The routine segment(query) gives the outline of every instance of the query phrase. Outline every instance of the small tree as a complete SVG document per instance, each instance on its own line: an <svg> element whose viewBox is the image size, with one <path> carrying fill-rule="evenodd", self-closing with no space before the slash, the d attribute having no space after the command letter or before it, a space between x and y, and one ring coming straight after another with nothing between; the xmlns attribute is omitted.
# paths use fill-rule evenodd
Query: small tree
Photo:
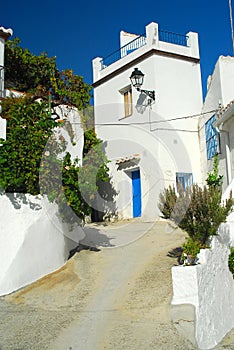
<svg viewBox="0 0 234 350"><path fill-rule="evenodd" d="M75 74L71 69L59 70L56 65L56 57L48 57L47 53L43 52L39 55L34 55L29 49L25 49L20 46L20 38L15 38L12 40L7 40L5 47L5 88L12 89L26 93L30 93L33 99L41 98L47 101L48 99L48 91L51 90L52 100L52 107L58 105L64 104L77 107L80 111L89 106L91 86L85 83L82 77Z"/></svg>
<svg viewBox="0 0 234 350"><path fill-rule="evenodd" d="M108 177L107 159L102 149L102 143L93 130L85 130L84 156L90 154L83 160L83 168L79 167L77 158L73 162L69 153L65 156L64 160L58 157L61 151L65 151L65 141L61 134L60 142L53 137L54 128L62 124L55 121L61 121L60 116L56 114L56 107L60 105L70 106L79 110L87 110L82 126L91 125L89 119L92 115L89 105L91 86L83 82L83 78L75 74L70 70L59 71L56 65L55 57L49 58L46 53L36 56L28 50L20 47L20 40L18 38L6 42L5 59L5 78L6 88L15 89L23 93L20 97L3 99L1 103L2 109L1 117L7 119L7 140L0 140L0 189L9 192L29 193L35 195L41 193L47 195L49 200L57 202L63 218L72 223L78 217L82 220L91 212L90 201L94 195L99 180L107 181ZM70 127L68 134L73 138L73 131ZM84 198L83 193L87 193L89 198Z"/></svg>

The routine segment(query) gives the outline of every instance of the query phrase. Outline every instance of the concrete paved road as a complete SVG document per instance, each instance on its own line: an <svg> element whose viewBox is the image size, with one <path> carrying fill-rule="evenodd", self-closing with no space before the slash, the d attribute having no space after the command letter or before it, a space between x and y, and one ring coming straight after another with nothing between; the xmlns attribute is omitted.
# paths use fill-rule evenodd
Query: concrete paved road
<svg viewBox="0 0 234 350"><path fill-rule="evenodd" d="M63 268L16 293L9 296L0 298L0 349L25 350L101 350L105 349L116 350L134 350L138 349L151 350L186 350L195 348L189 341L178 332L170 317L170 302L172 297L171 270L175 260L166 256L169 250L181 244L184 240L184 234L179 230L172 229L166 222L160 221L153 224L134 221L109 225L92 225L87 228L89 233L84 240L84 244L92 241L93 245L102 247L100 252L94 252L85 250L75 254ZM231 335L219 349L234 349Z"/></svg>

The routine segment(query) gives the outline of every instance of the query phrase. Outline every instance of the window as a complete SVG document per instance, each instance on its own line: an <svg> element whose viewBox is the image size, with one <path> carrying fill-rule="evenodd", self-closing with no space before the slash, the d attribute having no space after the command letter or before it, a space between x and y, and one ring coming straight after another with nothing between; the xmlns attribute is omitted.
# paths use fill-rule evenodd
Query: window
<svg viewBox="0 0 234 350"><path fill-rule="evenodd" d="M128 117L128 116L132 115L133 111L132 104L132 89L130 84L129 86L128 86L124 88L119 91L123 97L124 109L124 117Z"/></svg>
<svg viewBox="0 0 234 350"><path fill-rule="evenodd" d="M179 186L183 186L182 187L185 191L187 187L192 186L193 182L193 178L192 173L187 173L180 172L176 173L176 180L177 192L179 188Z"/></svg>
<svg viewBox="0 0 234 350"><path fill-rule="evenodd" d="M131 115L132 115L132 90L131 87L128 91L124 92L124 103L125 117L127 117Z"/></svg>
<svg viewBox="0 0 234 350"><path fill-rule="evenodd" d="M219 137L218 133L213 125L216 119L216 116L214 115L205 123L206 142L207 158L208 160L215 156L218 152L219 144Z"/></svg>

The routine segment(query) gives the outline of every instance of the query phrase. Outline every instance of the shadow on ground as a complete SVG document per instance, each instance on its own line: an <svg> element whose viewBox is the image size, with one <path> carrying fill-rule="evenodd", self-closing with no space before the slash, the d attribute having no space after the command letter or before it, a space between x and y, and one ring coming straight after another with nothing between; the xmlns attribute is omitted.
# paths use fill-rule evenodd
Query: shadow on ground
<svg viewBox="0 0 234 350"><path fill-rule="evenodd" d="M108 237L97 229L93 227L84 227L83 230L85 236L79 243L77 247L70 251L69 259L76 253L81 251L84 250L96 251L97 252L101 250L100 247L113 247L115 246L109 242L113 239L110 237Z"/></svg>

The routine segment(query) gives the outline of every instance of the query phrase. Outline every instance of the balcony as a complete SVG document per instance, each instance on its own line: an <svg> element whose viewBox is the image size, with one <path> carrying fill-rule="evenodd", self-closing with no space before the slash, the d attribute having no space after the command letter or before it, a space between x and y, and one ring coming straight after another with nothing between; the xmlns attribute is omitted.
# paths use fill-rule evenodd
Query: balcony
<svg viewBox="0 0 234 350"><path fill-rule="evenodd" d="M145 45L146 45L147 41L145 33L144 35L139 35L138 37L114 52L110 54L101 60L101 70L105 69L107 67L113 63L119 60L123 57L128 55L134 51ZM171 32L167 31L159 30L159 41L160 41L177 45L188 47L188 35L184 35Z"/></svg>

